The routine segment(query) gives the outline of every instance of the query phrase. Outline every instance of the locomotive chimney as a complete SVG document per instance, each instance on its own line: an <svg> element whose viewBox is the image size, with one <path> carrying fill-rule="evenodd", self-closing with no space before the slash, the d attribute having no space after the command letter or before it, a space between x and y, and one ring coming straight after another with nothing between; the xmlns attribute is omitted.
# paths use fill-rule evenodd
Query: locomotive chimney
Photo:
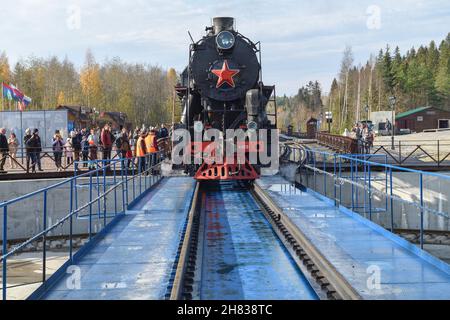
<svg viewBox="0 0 450 320"><path fill-rule="evenodd" d="M217 34L224 30L233 31L234 27L234 18L230 17L217 17L213 18L213 23L214 33Z"/></svg>

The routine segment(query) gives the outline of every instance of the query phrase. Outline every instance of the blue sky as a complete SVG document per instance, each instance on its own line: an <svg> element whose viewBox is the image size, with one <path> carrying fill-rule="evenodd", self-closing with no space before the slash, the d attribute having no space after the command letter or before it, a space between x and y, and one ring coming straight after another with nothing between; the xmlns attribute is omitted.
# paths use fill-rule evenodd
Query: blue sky
<svg viewBox="0 0 450 320"><path fill-rule="evenodd" d="M337 73L345 45L352 45L356 64L365 62L371 53L376 54L381 47L398 45L403 53L411 47L427 44L432 40L441 41L450 30L450 0L408 0L386 1L382 0L360 1L353 0L327 1L322 0L308 1L294 1L280 0L274 1L238 0L215 1L147 0L70 0L16 0L13 5L2 5L0 12L0 51L6 51L12 63L31 54L44 57L56 55L62 58L66 55L79 66L83 63L86 49L90 47L99 61L117 56L128 62L146 62L181 70L187 61L188 29L197 40L204 34L204 28L214 16L235 16L238 30L256 42L261 40L263 47L263 69L264 79L267 84L276 84L278 93L295 94L299 87L311 80L319 80L327 92L333 78Z"/></svg>

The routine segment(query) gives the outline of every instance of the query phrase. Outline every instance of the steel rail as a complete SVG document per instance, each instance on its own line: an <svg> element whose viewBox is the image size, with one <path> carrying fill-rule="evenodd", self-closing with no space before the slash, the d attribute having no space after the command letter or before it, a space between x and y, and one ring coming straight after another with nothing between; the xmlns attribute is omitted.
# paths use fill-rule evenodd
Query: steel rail
<svg viewBox="0 0 450 320"><path fill-rule="evenodd" d="M189 258L189 254L191 246L192 228L195 216L197 212L198 206L200 184L201 183L197 182L191 204L191 206L188 217L188 221L185 234L182 242L182 246L177 266L176 273L174 278L172 290L170 296L170 300L180 300L182 299L185 276L187 264Z"/></svg>

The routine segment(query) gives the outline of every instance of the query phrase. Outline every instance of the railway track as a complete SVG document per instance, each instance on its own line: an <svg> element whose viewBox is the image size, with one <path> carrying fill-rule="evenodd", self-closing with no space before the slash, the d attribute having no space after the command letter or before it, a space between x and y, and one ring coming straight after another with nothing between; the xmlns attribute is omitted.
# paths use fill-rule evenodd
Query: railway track
<svg viewBox="0 0 450 320"><path fill-rule="evenodd" d="M197 183L194 199L188 219L186 232L180 248L180 257L173 284L170 299L241 300L290 299L295 300L328 299L332 300L349 299L362 299L356 292L319 253L281 211L276 207L268 196L257 186L247 186L235 183Z"/></svg>

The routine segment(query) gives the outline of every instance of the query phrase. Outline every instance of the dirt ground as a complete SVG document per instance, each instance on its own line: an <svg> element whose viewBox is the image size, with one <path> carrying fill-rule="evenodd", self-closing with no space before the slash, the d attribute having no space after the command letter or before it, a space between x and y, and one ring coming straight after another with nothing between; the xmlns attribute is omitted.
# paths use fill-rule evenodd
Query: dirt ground
<svg viewBox="0 0 450 320"><path fill-rule="evenodd" d="M23 253L8 259L7 274L7 300L24 300L35 290L41 285L42 277L42 252L33 252L31 253ZM46 268L46 275L48 279L51 275L67 261L68 257L67 252L57 252L47 251ZM3 279L0 278L0 289L3 285ZM0 290L0 300L3 298Z"/></svg>

